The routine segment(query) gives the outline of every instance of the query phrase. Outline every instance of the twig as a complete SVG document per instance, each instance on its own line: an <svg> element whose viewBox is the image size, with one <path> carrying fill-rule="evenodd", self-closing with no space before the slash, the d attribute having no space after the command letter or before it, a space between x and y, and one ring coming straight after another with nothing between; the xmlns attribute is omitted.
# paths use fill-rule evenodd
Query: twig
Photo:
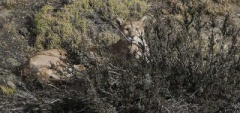
<svg viewBox="0 0 240 113"><path fill-rule="evenodd" d="M190 98L194 98L192 97L200 90L198 89L190 96Z"/></svg>
<svg viewBox="0 0 240 113"><path fill-rule="evenodd" d="M116 26L114 24L109 18L108 20L114 28L118 30L125 39L122 40L124 40L128 39L127 38L121 30ZM121 37L120 36L120 38L121 38Z"/></svg>
<svg viewBox="0 0 240 113"><path fill-rule="evenodd" d="M50 102L52 104L58 101L62 101L62 99L56 99Z"/></svg>
<svg viewBox="0 0 240 113"><path fill-rule="evenodd" d="M118 75L122 75L121 74L114 71L107 71L110 73Z"/></svg>
<svg viewBox="0 0 240 113"><path fill-rule="evenodd" d="M57 90L61 90L60 89L53 85L51 84L47 84L46 82L46 85L50 86L57 89Z"/></svg>

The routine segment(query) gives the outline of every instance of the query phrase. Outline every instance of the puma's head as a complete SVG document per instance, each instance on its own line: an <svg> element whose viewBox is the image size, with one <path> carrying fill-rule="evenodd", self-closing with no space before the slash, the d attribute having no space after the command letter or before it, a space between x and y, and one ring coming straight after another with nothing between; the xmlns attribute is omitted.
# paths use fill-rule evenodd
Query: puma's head
<svg viewBox="0 0 240 113"><path fill-rule="evenodd" d="M145 15L144 17L143 17L139 20L129 20L125 21L119 18L117 18L117 21L120 27L120 29L123 34L128 41L131 41L135 39L133 38L139 38L144 36L144 23L147 18Z"/></svg>
<svg viewBox="0 0 240 113"><path fill-rule="evenodd" d="M139 59L140 57L144 55L145 56L149 56L149 49L146 42L144 38L144 25L145 21L147 18L147 16L143 16L140 20L130 20L124 21L123 19L117 18L117 21L120 27L120 29L122 33L128 42L130 42L129 46L128 44L127 46L131 55L135 56L135 58Z"/></svg>

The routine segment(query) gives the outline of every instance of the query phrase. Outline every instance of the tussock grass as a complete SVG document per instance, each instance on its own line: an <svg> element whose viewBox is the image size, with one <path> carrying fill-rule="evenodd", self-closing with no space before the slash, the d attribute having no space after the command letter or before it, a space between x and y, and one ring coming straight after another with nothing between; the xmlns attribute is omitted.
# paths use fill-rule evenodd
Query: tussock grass
<svg viewBox="0 0 240 113"><path fill-rule="evenodd" d="M1 85L0 86L2 93L8 96L14 94L15 90L7 86Z"/></svg>
<svg viewBox="0 0 240 113"><path fill-rule="evenodd" d="M110 0L84 0L80 1L75 1L70 4L65 4L57 8L52 5L46 5L41 8L35 15L36 35L37 35L35 44L36 48L40 49L61 48L63 43L71 43L72 47L76 47L82 42L86 43L83 40L89 39L94 31L90 31L90 29L98 31L99 28L92 29L96 24L92 21L91 17L97 17L103 22L107 22L111 21L118 16L122 18L135 17L141 17L147 9L147 3L141 0L126 0L122 1ZM117 34L109 30L108 34L116 35ZM106 36L106 39L110 35L101 35L100 37L103 38ZM99 36L94 36L97 37Z"/></svg>

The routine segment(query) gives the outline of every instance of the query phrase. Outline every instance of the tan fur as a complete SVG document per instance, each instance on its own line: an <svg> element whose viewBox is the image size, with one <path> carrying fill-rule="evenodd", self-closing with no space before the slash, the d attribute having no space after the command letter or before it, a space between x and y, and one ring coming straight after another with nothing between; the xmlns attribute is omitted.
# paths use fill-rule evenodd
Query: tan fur
<svg viewBox="0 0 240 113"><path fill-rule="evenodd" d="M66 69L67 64L66 63L66 53L64 50L58 49L50 49L52 50L47 50L38 52L35 54L28 60L23 68L22 73L25 77L27 77L31 76L36 77L40 80L46 82L61 80L62 76L61 78L60 72L62 72L65 67ZM80 70L84 68L79 69Z"/></svg>
<svg viewBox="0 0 240 113"><path fill-rule="evenodd" d="M48 82L51 81L61 80L61 76L59 72L63 71L63 69L67 66L66 59L66 53L64 50L58 49L50 49L52 50L47 50L39 52L38 52L31 57L25 65L22 71L22 74L27 77L30 76L34 76L38 78L40 80ZM119 25L120 25L120 29L124 36L123 35L124 38L119 40L116 44L113 44L110 48L110 50L114 53L118 54L118 56L127 55L129 54L137 59L138 59L143 56L149 56L149 49L146 42L144 38L144 21L146 20L146 16L141 19L136 21L124 21L120 19L118 19ZM79 69L80 71L82 70L86 70L86 68L82 65L76 65L75 67Z"/></svg>
<svg viewBox="0 0 240 113"><path fill-rule="evenodd" d="M122 55L126 55L123 53L131 54L129 55L136 57L134 58L138 59L143 56L147 57L148 55L149 57L149 49L147 44L144 38L144 21L145 21L147 17L145 16L138 20L130 20L124 21L118 17L117 20L120 26L120 30L124 38L125 39L120 39L117 43L112 46L113 51L114 53L118 53Z"/></svg>

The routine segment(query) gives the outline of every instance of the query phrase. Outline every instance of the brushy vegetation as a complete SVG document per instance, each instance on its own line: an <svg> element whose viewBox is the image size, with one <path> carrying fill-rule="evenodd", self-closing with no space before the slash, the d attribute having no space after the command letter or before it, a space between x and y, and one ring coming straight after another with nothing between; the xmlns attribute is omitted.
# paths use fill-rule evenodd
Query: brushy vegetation
<svg viewBox="0 0 240 113"><path fill-rule="evenodd" d="M162 13L158 12L152 13L157 18L157 23L154 27L154 33L152 34L147 30L146 38L150 46L151 50L150 63L146 63L146 61L142 60L137 61L131 60L126 61L124 58L120 59L113 56L109 61L102 64L98 64L91 68L88 73L92 86L92 88L98 96L93 98L101 99L98 102L105 102L102 106L92 106L91 110L98 112L102 111L98 107L103 108L107 111L113 109L119 112L173 112L181 110L183 112L230 112L239 111L239 109L234 106L239 98L239 76L240 72L239 68L240 64L239 50L237 36L238 38L240 29L232 21L231 14L225 13L219 22L219 15L213 14L209 14L209 9L200 3L193 7L192 6L191 2L187 3L179 2L182 4L183 8L182 12L178 13L173 12L165 18L161 18ZM171 18L180 14L182 18ZM109 54L103 52L103 56L109 56ZM110 104L111 106L106 109L106 105ZM187 108L181 107L180 105L188 106ZM160 7L159 7L154 10L160 10ZM90 104L93 101L89 100ZM178 108L173 106L179 106ZM180 101L182 98L183 102Z"/></svg>
<svg viewBox="0 0 240 113"><path fill-rule="evenodd" d="M15 90L7 86L1 85L0 86L1 90L3 94L7 96L11 95L15 93Z"/></svg>
<svg viewBox="0 0 240 113"><path fill-rule="evenodd" d="M239 112L240 70L240 53L239 42L240 30L239 26L235 24L230 9L224 5L239 4L239 1L229 0L207 0L200 2L192 0L186 3L185 0L169 0L163 1L148 0L149 3L153 3L148 11L146 2L141 0L122 0L121 2L117 0L81 0L81 2L75 1L69 4L53 5L45 5L35 14L36 30L37 36L35 46L40 49L57 48L64 48L71 52L69 56L74 63L81 63L87 66L88 70L83 75L79 74L72 82L65 85L56 85L57 88L43 84L36 86L29 86L32 91L37 91L36 96L42 97L42 95L54 98L56 101L50 103L44 103L45 107L40 104L32 104L28 110L33 106L49 111L56 112L90 112L111 113L115 112L126 113L124 112L135 113L182 112L186 113L199 112L203 113L222 112ZM109 58L103 62L98 62L84 49L82 41L89 38L98 43L108 44L117 41L110 38L120 38L112 29L111 22L117 15L123 18L133 17L137 18L143 15L146 11L150 12L157 20L155 24L152 28L146 29L146 39L150 48L151 56L148 64L144 59L136 60L123 58L119 58L101 49L98 50L102 58ZM101 30L96 30L104 26ZM219 8L227 8L221 10Z"/></svg>
<svg viewBox="0 0 240 113"><path fill-rule="evenodd" d="M194 0L196 1L192 0L188 1L189 3L183 0L168 0L166 1L169 6L171 6L173 12L174 11L176 13L181 12L185 10L184 5L188 5L189 7L194 8L199 7L199 4L200 6L205 8L206 12L207 13L215 15L223 15L228 12L231 12L239 7L235 6L231 5L233 4L237 4L239 6L240 4L240 2L239 1L231 0L204 0L200 1ZM188 3L186 4L182 4L184 1L185 2Z"/></svg>
<svg viewBox="0 0 240 113"><path fill-rule="evenodd" d="M18 4L23 4L27 1L25 0L2 0L2 2L3 6L7 8L7 9L11 9L16 8L14 7Z"/></svg>
<svg viewBox="0 0 240 113"><path fill-rule="evenodd" d="M16 1L14 0L3 0L3 5L7 8L11 8L15 5Z"/></svg>
<svg viewBox="0 0 240 113"><path fill-rule="evenodd" d="M36 27L36 31L35 29L37 35L35 44L36 48L40 49L61 48L63 43L69 43L75 47L81 43L84 39L91 38L91 34L95 31L102 28L97 28L93 29L93 25L94 26L98 25L92 19L98 18L102 21L108 22L111 21L118 16L122 18L133 17L138 17L142 16L147 9L147 3L141 0L126 0L122 1L110 0L82 0L80 1L75 1L71 4L64 4L61 6L55 7L51 5L45 5L36 13L35 17ZM110 35L101 35L102 40L106 40L102 36L107 36L106 39ZM114 32L110 33L114 35ZM92 31L89 30L92 29ZM97 37L99 36L94 36Z"/></svg>

